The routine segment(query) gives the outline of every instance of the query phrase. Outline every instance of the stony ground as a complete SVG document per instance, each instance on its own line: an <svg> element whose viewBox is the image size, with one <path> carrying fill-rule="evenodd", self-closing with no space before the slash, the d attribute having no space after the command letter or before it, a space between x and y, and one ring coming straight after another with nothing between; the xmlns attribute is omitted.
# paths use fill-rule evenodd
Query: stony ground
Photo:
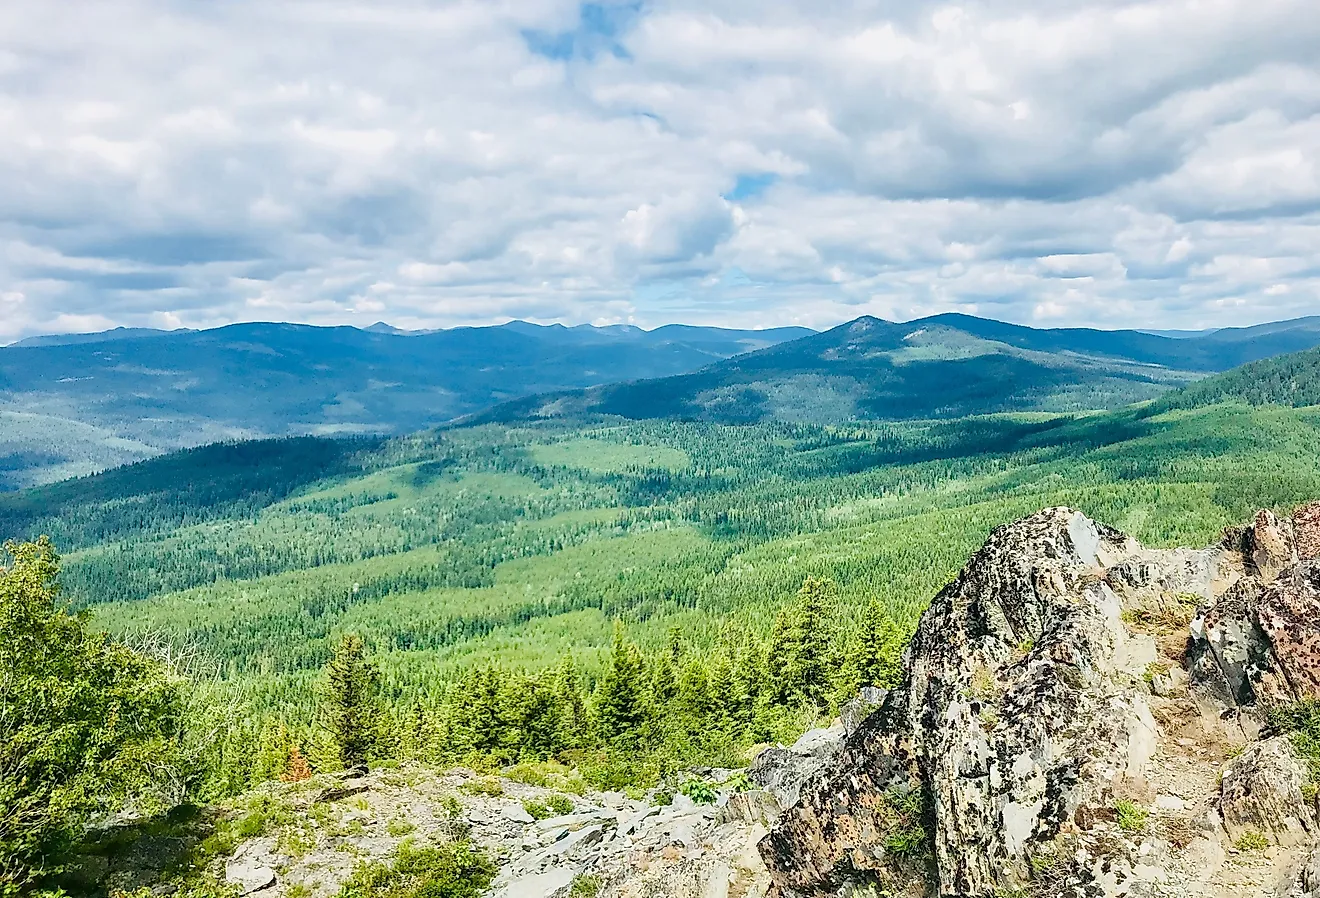
<svg viewBox="0 0 1320 898"><path fill-rule="evenodd" d="M269 826L262 834L242 842L224 863L224 876L245 894L273 898L330 898L361 862L388 860L406 839L425 844L469 837L501 865L491 893L498 898L541 898L568 893L579 880L579 894L721 898L762 898L769 882L755 847L775 806L755 793L719 790L713 803L700 806L682 794L660 799L654 791L634 798L615 792L583 792L461 770L438 771L419 764L337 777L321 776L298 784L278 784L244 799L245 807L267 803ZM554 815L536 819L528 808L546 814L546 805L557 805ZM712 782L728 773L715 771Z"/></svg>

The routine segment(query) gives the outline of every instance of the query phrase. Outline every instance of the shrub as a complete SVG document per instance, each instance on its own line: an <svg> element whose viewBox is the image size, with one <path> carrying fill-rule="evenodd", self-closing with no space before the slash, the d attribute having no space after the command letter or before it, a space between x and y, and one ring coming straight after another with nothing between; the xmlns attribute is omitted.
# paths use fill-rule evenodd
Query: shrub
<svg viewBox="0 0 1320 898"><path fill-rule="evenodd" d="M705 805L712 804L718 799L718 792L715 786L700 779L693 778L687 780L681 784L680 791L695 803Z"/></svg>
<svg viewBox="0 0 1320 898"><path fill-rule="evenodd" d="M556 794L552 794L543 800L528 799L523 801L523 807L530 815L539 820L557 816L562 816L572 813L575 807L572 801L565 796Z"/></svg>
<svg viewBox="0 0 1320 898"><path fill-rule="evenodd" d="M568 898L596 898L604 885L599 877L582 874L576 877L572 882Z"/></svg>
<svg viewBox="0 0 1320 898"><path fill-rule="evenodd" d="M401 845L392 863L371 863L359 865L340 889L339 898L477 898L488 888L496 873L496 866L467 840L440 846L416 847L407 843Z"/></svg>
<svg viewBox="0 0 1320 898"><path fill-rule="evenodd" d="M498 797L504 795L504 788L498 779L491 777L484 777L463 784L460 789L467 794L490 797Z"/></svg>
<svg viewBox="0 0 1320 898"><path fill-rule="evenodd" d="M749 791L756 787L750 779L746 771L737 771L720 785L725 789L737 793Z"/></svg>
<svg viewBox="0 0 1320 898"><path fill-rule="evenodd" d="M1267 849L1270 845L1268 838L1263 834L1255 830L1246 830L1234 843L1235 848L1241 851L1262 851Z"/></svg>

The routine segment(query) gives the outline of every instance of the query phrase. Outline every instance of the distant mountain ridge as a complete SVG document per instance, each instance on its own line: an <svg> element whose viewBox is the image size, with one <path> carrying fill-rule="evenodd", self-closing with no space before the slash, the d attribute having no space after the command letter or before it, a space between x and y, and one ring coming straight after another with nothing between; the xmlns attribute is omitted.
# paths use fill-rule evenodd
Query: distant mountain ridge
<svg viewBox="0 0 1320 898"><path fill-rule="evenodd" d="M303 434L401 433L439 425L498 402L528 394L688 372L730 356L814 333L806 328L780 328L761 331L679 326L656 328L539 325L515 321L502 326L457 328L426 333L285 324L241 324L203 331L116 330L98 334L38 338L0 349L0 489L85 473L178 448L220 440Z"/></svg>
<svg viewBox="0 0 1320 898"><path fill-rule="evenodd" d="M197 332L192 329L163 330L165 329L119 327L107 331L83 333L40 335L26 338L2 348L27 348L72 345L160 337Z"/></svg>
<svg viewBox="0 0 1320 898"><path fill-rule="evenodd" d="M898 324L866 316L824 332L719 362L689 374L521 398L471 417L471 422L505 422L611 414L631 419L666 418L732 423L777 420L834 423L857 419L941 418L1009 411L1078 411L1113 407L1155 398L1205 376L1260 359L1320 345L1320 317L1173 337L1142 332L1083 329L1041 329L950 313Z"/></svg>

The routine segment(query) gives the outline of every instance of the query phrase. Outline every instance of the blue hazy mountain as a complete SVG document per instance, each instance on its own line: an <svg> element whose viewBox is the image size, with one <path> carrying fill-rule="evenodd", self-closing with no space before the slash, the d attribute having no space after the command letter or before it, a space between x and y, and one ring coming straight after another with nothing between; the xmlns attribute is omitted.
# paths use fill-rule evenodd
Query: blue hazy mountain
<svg viewBox="0 0 1320 898"><path fill-rule="evenodd" d="M1038 329L959 314L944 314L899 324L866 316L828 331L725 360L687 374L521 398L474 416L471 421L513 421L610 415L634 419L665 418L729 423L774 420L835 423L858 419L946 418L1006 411L1078 411L1110 408L1155 398L1206 376L1251 362L1320 345L1320 317L1172 337L1132 330Z"/></svg>
<svg viewBox="0 0 1320 898"><path fill-rule="evenodd" d="M0 487L10 487L87 472L172 449L225 439L302 434L401 433L437 425L500 402L529 394L690 372L727 357L814 333L806 328L747 330L678 326L656 328L538 325L516 321L502 326L461 328L428 332L400 331L381 324L368 329L277 324L243 324L202 331L115 330L97 334L34 338L0 349Z"/></svg>

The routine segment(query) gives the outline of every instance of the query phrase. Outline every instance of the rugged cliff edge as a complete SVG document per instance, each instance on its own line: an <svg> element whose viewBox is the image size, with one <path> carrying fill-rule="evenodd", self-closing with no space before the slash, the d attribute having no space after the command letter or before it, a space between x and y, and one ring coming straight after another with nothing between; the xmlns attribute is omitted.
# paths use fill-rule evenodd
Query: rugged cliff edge
<svg viewBox="0 0 1320 898"><path fill-rule="evenodd" d="M1013 896L1320 896L1320 857L1312 770L1280 723L1320 694L1320 502L1281 520L1267 511L1208 550L1153 550L1068 508L1052 508L996 530L924 614L904 662L904 680L846 741L841 752L813 775L759 846L777 893L784 898L842 894L877 888L884 894L1009 898Z"/></svg>

